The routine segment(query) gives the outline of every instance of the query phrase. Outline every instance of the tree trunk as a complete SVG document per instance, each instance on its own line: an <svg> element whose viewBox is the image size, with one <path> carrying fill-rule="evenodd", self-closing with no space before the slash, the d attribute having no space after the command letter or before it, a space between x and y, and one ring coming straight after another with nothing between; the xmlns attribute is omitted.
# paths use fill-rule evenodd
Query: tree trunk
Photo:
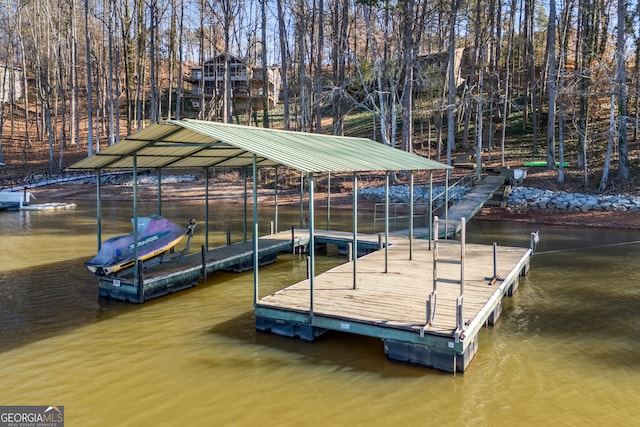
<svg viewBox="0 0 640 427"><path fill-rule="evenodd" d="M317 13L318 19L317 30L317 46L315 62L316 66L316 72L314 85L315 99L315 111L316 133L322 133L322 75L323 77L322 68L323 60L324 38L324 33L323 29L324 25L324 4L323 0L318 0L318 9Z"/></svg>
<svg viewBox="0 0 640 427"><path fill-rule="evenodd" d="M569 33L573 31L571 24L571 13L572 7L571 3L565 3L563 8L561 21L562 25L560 30L559 53L558 57L559 59L558 69L559 73L558 83L556 92L558 123L558 160L559 164L557 181L562 184L565 180L564 171L564 136L565 125L564 98L562 94L565 88L564 78L565 72L566 55L569 39Z"/></svg>
<svg viewBox="0 0 640 427"><path fill-rule="evenodd" d="M482 159L483 137L483 95L484 73L484 49L481 45L478 57L480 63L477 93L477 122L476 126L477 132L476 161L476 180L480 181L482 169Z"/></svg>
<svg viewBox="0 0 640 427"><path fill-rule="evenodd" d="M618 122L618 145L619 155L618 178L624 185L629 179L629 159L627 137L627 93L626 78L625 53L625 30L624 25L618 25L617 33L616 54L616 70L617 90ZM617 10L617 22L626 22L626 2L623 0L619 0ZM612 109L614 100L612 98Z"/></svg>
<svg viewBox="0 0 640 427"><path fill-rule="evenodd" d="M232 110L232 104L231 99L232 95L231 80L231 73L229 59L229 54L231 46L231 33L232 11L231 0L223 0L224 10L224 48L225 62L224 85L224 92L222 96L223 120L226 123L233 123Z"/></svg>
<svg viewBox="0 0 640 427"><path fill-rule="evenodd" d="M88 156L92 156L94 152L93 151L93 117L92 94L92 79L91 44L89 24L89 4L90 0L84 0L85 12L85 37L86 57L87 65L86 63L87 79L87 119L88 133L87 138Z"/></svg>
<svg viewBox="0 0 640 427"><path fill-rule="evenodd" d="M156 44L157 8L156 0L149 0L149 18L150 22L149 29L149 59L150 65L149 69L150 73L150 83L149 118L150 124L154 124L158 122L157 88L156 75L157 71Z"/></svg>
<svg viewBox="0 0 640 427"><path fill-rule="evenodd" d="M77 47L78 43L77 38L77 29L76 14L71 12L71 33L70 47L71 51L69 57L69 86L70 94L69 99L70 103L69 107L70 139L77 149L79 147L79 129L78 106L79 93L78 68L78 58ZM76 4L75 0L71 0L70 9L72 11L76 11ZM24 109L28 112L28 107Z"/></svg>
<svg viewBox="0 0 640 427"><path fill-rule="evenodd" d="M610 164L611 155L613 143L615 136L615 86L611 85L610 104L609 127L607 142L607 146L605 155L605 159L603 165L603 170L599 186L599 190L602 191L606 190L608 180Z"/></svg>
<svg viewBox="0 0 640 427"><path fill-rule="evenodd" d="M558 130L558 161L559 159L558 176L557 180L560 184L565 182L564 169L564 110L563 104L561 101L558 105L558 123L559 121Z"/></svg>
<svg viewBox="0 0 640 427"><path fill-rule="evenodd" d="M533 40L534 36L534 20L535 0L525 0L525 17L526 25L525 27L527 31L526 36L527 49L526 50L529 91L528 98L530 101L531 106L530 110L531 114L532 136L532 152L537 155L538 151L537 141L538 137L537 92L535 66L535 56Z"/></svg>
<svg viewBox="0 0 640 427"><path fill-rule="evenodd" d="M282 72L283 103L283 113L284 129L290 129L290 106L288 82L288 72L287 41L287 36L285 26L285 16L283 12L282 0L277 0L278 20L279 39L280 49L280 53Z"/></svg>
<svg viewBox="0 0 640 427"><path fill-rule="evenodd" d="M183 53L184 47L183 43L184 17L184 1L180 0L179 32L178 39L178 63L177 82L176 105L175 116L176 120L181 120L182 108L183 72Z"/></svg>
<svg viewBox="0 0 640 427"><path fill-rule="evenodd" d="M178 81L182 78L176 75L176 53L177 45L176 41L177 37L177 29L178 25L177 20L177 0L171 0L171 13L169 31L167 43L168 47L167 58L169 67L168 74L167 107L167 119L171 119L174 99L173 93L174 79L176 77Z"/></svg>
<svg viewBox="0 0 640 427"><path fill-rule="evenodd" d="M345 80L346 76L346 55L348 51L348 44L347 40L348 34L349 12L349 0L335 0L335 10L333 16L333 32L339 36L333 39L332 57L333 71L336 80L332 96L333 120L333 135L344 135L344 93L346 84Z"/></svg>
<svg viewBox="0 0 640 427"><path fill-rule="evenodd" d="M144 109L144 99L143 92L145 87L146 71L146 39L148 35L146 30L144 9L143 5L139 5L137 9L136 21L137 37L137 55L136 70L137 78L136 83L135 110L136 126L138 131L142 130L144 117L143 111Z"/></svg>
<svg viewBox="0 0 640 427"><path fill-rule="evenodd" d="M205 6L206 2L204 0L200 0L199 30L199 55L200 77L199 86L200 90L199 110L197 118L201 119L205 119L205 50L205 46L204 42L205 38L204 34L205 32Z"/></svg>
<svg viewBox="0 0 640 427"><path fill-rule="evenodd" d="M458 9L460 4L460 0L452 0L451 7L451 12L449 24L448 68L447 101L447 108L446 106L448 120L447 127L447 165L452 165L452 153L455 149L455 109L454 109L456 90L455 77L455 33Z"/></svg>
<svg viewBox="0 0 640 427"><path fill-rule="evenodd" d="M401 146L404 151L408 152L412 152L413 130L413 91L415 52L413 28L415 24L413 17L415 4L414 0L408 0L402 3L403 17L404 24L403 45L405 54L403 59L404 65L404 83L402 93L402 126Z"/></svg>
<svg viewBox="0 0 640 427"><path fill-rule="evenodd" d="M4 67L0 67L0 96L4 97L6 85L8 79L8 75L10 68L6 66L2 66ZM5 102L0 102L0 135L2 135L4 127L5 117ZM0 163L4 163L4 158L2 142L2 138L0 138Z"/></svg>
<svg viewBox="0 0 640 427"><path fill-rule="evenodd" d="M133 83L133 76L135 72L134 65L134 56L133 41L131 33L132 20L129 8L129 4L126 0L118 10L120 19L120 28L123 53L124 71L125 75L124 82L124 91L126 106L126 112L127 134L131 134L133 129L134 110L132 93Z"/></svg>
<svg viewBox="0 0 640 427"><path fill-rule="evenodd" d="M262 75L263 81L263 128L270 128L269 117L269 96L270 92L269 77L267 65L267 13L266 6L267 0L261 0L262 12L261 16L262 18L262 61L263 71Z"/></svg>
<svg viewBox="0 0 640 427"><path fill-rule="evenodd" d="M111 145L116 142L115 117L115 99L117 96L112 82L119 79L118 78L114 64L113 28L114 20L113 10L110 6L107 19L108 43L108 87L107 89L109 106L108 109L109 116L108 123L108 144Z"/></svg>
<svg viewBox="0 0 640 427"><path fill-rule="evenodd" d="M304 6L304 2L299 2L298 9L296 16L296 26L297 54L299 86L299 121L298 130L305 132L309 132L311 124L309 96L307 92L306 72L305 37L305 32L306 14Z"/></svg>
<svg viewBox="0 0 640 427"><path fill-rule="evenodd" d="M547 59L549 71L548 74L548 112L547 135L547 169L553 170L555 167L555 129L556 125L555 121L556 105L556 82L557 76L556 61L555 57L556 53L556 7L555 0L550 0L549 5L549 19L547 33Z"/></svg>
<svg viewBox="0 0 640 427"><path fill-rule="evenodd" d="M505 93L503 103L502 123L501 134L501 166L505 166L505 149L506 131L507 119L509 111L508 106L510 102L509 94L511 81L510 82L511 70L510 65L513 46L516 8L516 0L511 1L510 11L507 46L507 54L505 64L506 75L504 81L504 91Z"/></svg>

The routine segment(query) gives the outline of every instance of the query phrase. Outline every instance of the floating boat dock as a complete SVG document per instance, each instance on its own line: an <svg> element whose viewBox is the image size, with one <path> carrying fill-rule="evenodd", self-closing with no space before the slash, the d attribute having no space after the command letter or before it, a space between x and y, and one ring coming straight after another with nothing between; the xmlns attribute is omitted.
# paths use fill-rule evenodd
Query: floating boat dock
<svg viewBox="0 0 640 427"><path fill-rule="evenodd" d="M384 344L384 351L389 358L451 372L464 372L478 350L478 333L486 324L493 325L501 314L503 297L512 295L518 286L520 277L528 272L531 250L522 248L467 244L461 258L461 241L436 241L436 247L428 251L428 241L414 241L413 256L409 259L409 239L393 237L387 251L382 250L371 253L357 260L358 265L357 280L353 280L353 262L344 264L315 277L312 291L308 279L260 299L255 307L256 329L311 341L330 330L381 338Z"/></svg>
<svg viewBox="0 0 640 427"><path fill-rule="evenodd" d="M503 297L514 292L521 276L529 270L530 249L465 244L464 217L470 218L502 183L487 180L476 185L477 200L468 194L463 201L456 204L461 211L446 211L447 226L453 233L461 229L461 241L438 241L441 228L437 221L431 227L436 232L433 240L417 240L413 227L413 195L410 202L410 227L407 235L389 234L388 194L391 172L408 171L409 194L413 194L415 172L427 170L431 186L434 171L442 172L448 189L449 166L366 139L268 129L194 120L171 120L165 123L154 124L72 165L68 170L91 170L96 171L98 243L101 239L100 175L103 171L133 170L133 218L137 220L137 174L139 169L155 169L158 174L158 216L161 212L161 171L168 168L197 168L205 171L205 216L208 220L209 168L242 170L247 200L247 171L253 178L253 234L258 236L258 169L274 168L274 201L277 221L278 167L284 167L301 172L301 225L305 175L308 189L308 230L295 229L217 248L203 248L200 254L171 254L160 264L148 269L136 259L133 270L120 275L99 277L100 295L140 303L148 299L196 285L210 273L221 269L239 271L254 269L254 309L257 329L311 341L330 330L376 337L383 341L385 354L390 358L452 372L465 372L478 349L478 333L487 324L492 324L500 317ZM331 172L353 179L353 234L317 231L314 225L314 191L317 176L326 175L329 190ZM360 174L383 172L385 181L385 236L358 234L357 188ZM258 267L275 261L279 253L297 250L309 251L308 279L269 295L259 295ZM348 262L322 274L315 275L315 247L324 244L336 245L340 254L355 252ZM429 203L429 218L433 218L432 197ZM454 221L456 216L462 217L459 227Z"/></svg>
<svg viewBox="0 0 640 427"><path fill-rule="evenodd" d="M77 207L76 203L64 202L51 202L47 203L35 204L30 204L22 207L21 210L34 211L41 211L60 210L71 209Z"/></svg>
<svg viewBox="0 0 640 427"><path fill-rule="evenodd" d="M30 204L30 201L36 197L29 191L24 189L19 191L5 190L0 191L0 211L5 210L14 210L12 211L20 210L39 211L52 210L67 209L76 207L76 203L68 203L56 202L37 204Z"/></svg>
<svg viewBox="0 0 640 427"><path fill-rule="evenodd" d="M128 302L141 303L147 300L198 285L199 281L206 282L208 274L221 270L237 272L247 271L253 268L253 240L217 247L186 255L168 254L162 262L147 269L140 263L139 277L137 285L133 269L129 269L122 274L103 276L98 276L100 296ZM275 262L278 254L285 253L306 252L309 242L309 234L307 229L295 229L258 238L259 257L258 266L268 265ZM315 245L332 244L337 247L339 254L348 254L350 244L347 233L323 231L316 231ZM370 236L368 240L364 238L358 242L359 256L379 248L378 236Z"/></svg>
<svg viewBox="0 0 640 427"><path fill-rule="evenodd" d="M0 193L0 210L17 210L21 209L28 204L33 197L32 193L26 190L14 191L2 190Z"/></svg>

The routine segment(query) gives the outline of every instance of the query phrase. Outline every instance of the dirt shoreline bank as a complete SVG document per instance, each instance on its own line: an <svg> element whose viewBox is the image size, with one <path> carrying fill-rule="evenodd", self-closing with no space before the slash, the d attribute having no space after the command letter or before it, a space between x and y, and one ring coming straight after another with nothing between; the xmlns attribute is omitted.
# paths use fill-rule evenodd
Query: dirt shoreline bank
<svg viewBox="0 0 640 427"><path fill-rule="evenodd" d="M629 229L640 230L640 213L636 212L620 212L602 211L574 212L559 210L526 209L510 211L506 209L494 208L483 208L476 216L477 219L486 220L494 220L565 226Z"/></svg>

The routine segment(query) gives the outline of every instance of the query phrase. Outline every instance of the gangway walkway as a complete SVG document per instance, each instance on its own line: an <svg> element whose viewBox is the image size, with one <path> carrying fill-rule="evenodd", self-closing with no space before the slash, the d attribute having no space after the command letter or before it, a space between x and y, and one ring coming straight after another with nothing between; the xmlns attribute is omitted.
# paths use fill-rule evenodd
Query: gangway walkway
<svg viewBox="0 0 640 427"><path fill-rule="evenodd" d="M466 193L462 198L449 208L446 214L439 214L442 220L438 227L440 237L446 237L451 236L460 231L462 218L469 220L480 211L486 202L492 198L494 193L504 184L505 176L499 176L489 175L484 177ZM415 237L429 237L429 227L420 227L414 228L413 233ZM401 230L394 232L389 235L406 237L409 233L409 230Z"/></svg>

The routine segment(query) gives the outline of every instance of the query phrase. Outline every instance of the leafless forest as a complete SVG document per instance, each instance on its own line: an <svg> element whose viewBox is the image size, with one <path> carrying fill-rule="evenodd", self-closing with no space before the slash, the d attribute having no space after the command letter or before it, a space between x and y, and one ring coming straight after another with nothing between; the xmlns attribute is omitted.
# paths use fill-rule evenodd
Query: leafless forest
<svg viewBox="0 0 640 427"><path fill-rule="evenodd" d="M563 161L580 171L585 187L605 189L614 184L624 185L640 172L637 132L640 109L640 3L621 0L478 0L474 1L374 0L0 0L0 87L3 98L0 107L0 162L28 164L39 146L51 171L66 167L73 154L87 156L148 124L168 119L195 118L336 134L360 134L407 151L428 144L430 156L449 164L457 156L481 153L482 147L493 147L504 162L506 144L522 157L546 160L560 183L564 180ZM220 54L232 55L256 66L279 66L283 84L277 108L258 112L254 119L235 116L227 106L232 96L227 72L217 94L196 104L189 101L191 69Z"/></svg>

